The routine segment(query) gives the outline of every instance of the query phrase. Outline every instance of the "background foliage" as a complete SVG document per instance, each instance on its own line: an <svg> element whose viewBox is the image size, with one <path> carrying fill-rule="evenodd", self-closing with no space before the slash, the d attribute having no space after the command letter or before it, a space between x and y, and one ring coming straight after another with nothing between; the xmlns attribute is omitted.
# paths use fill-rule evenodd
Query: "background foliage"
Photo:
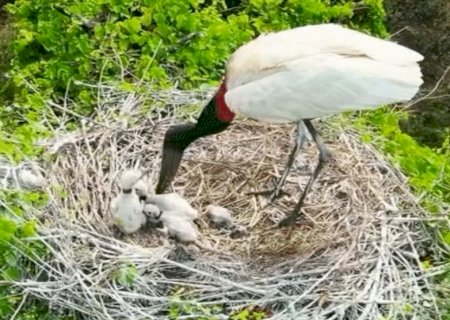
<svg viewBox="0 0 450 320"><path fill-rule="evenodd" d="M313 23L335 21L357 26L371 33L385 35L381 0L347 1L296 0L285 1L273 0L253 0L234 2L230 9L225 1L213 0L84 0L80 1L18 0L8 8L13 16L17 32L10 73L15 89L15 101L21 106L21 110L10 110L0 113L0 118L5 121L5 129L10 130L26 124L30 125L29 131L35 134L42 134L42 129L35 125L45 115L50 122L58 122L54 115L43 111L46 99L58 99L65 95L77 101L80 109L76 112L87 113L91 112L92 92L72 84L77 80L86 82L114 78L125 69L130 72L121 75L125 85L136 76L150 82L155 86L162 87L177 83L184 88L189 88L220 79L226 59L235 48L262 32Z"/></svg>
<svg viewBox="0 0 450 320"><path fill-rule="evenodd" d="M73 111L83 114L91 114L96 94L85 86L77 86L77 81L95 83L99 79L117 81L124 88L135 91L136 76L158 89L175 85L187 89L217 82L221 78L225 61L235 48L261 33L314 23L339 22L381 37L387 36L384 24L383 0L97 0L17 0L7 8L15 25L9 24L0 30L0 52L2 56L0 70L0 155L14 162L39 155L41 151L33 145L36 139L50 135L52 127L58 125L59 110L48 108L47 99L58 101L65 97L76 101L77 109ZM367 114L356 124L375 127L385 139L377 141L411 177L411 182L418 191L431 194L434 198L424 198L432 208L435 198L448 202L450 169L448 161L448 149L436 150L421 147L413 140L399 131L397 124L402 115L382 110ZM27 278L27 259L33 255L45 255L45 250L29 239L35 233L34 224L22 212L42 204L45 200L42 195L17 192L9 193L2 191L0 205L0 261L1 279L6 281L12 277ZM0 317L7 318L21 302L21 297L10 286L3 286L0 291L6 298L0 300ZM24 318L36 312L48 312L40 306L27 305ZM443 238L450 243L449 230L442 230ZM77 128L77 121L73 118L73 128Z"/></svg>

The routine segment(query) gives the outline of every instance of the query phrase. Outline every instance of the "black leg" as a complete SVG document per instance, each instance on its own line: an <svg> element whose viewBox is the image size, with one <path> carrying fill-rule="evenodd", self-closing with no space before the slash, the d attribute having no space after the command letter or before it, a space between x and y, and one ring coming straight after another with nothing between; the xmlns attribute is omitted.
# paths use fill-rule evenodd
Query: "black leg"
<svg viewBox="0 0 450 320"><path fill-rule="evenodd" d="M302 128L303 122L299 121L296 128L296 137L293 148L289 156L288 161L281 177L278 181L273 189L251 192L247 193L247 195L270 195L270 199L269 202L271 202L278 198L284 194L287 194L282 189L285 182L298 152L303 146L306 137L305 135L304 128Z"/></svg>
<svg viewBox="0 0 450 320"><path fill-rule="evenodd" d="M330 154L328 150L324 144L321 138L313 126L310 120L303 120L304 124L311 135L317 146L319 150L319 159L318 163L303 192L297 204L291 214L282 220L278 225L279 227L293 225L300 214L304 201L314 182L317 177L327 161L328 161Z"/></svg>

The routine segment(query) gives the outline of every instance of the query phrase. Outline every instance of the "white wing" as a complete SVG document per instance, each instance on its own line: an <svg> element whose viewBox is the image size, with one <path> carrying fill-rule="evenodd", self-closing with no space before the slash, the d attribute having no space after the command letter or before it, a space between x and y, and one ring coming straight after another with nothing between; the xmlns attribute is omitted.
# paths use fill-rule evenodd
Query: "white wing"
<svg viewBox="0 0 450 320"><path fill-rule="evenodd" d="M269 121L296 121L300 119L309 119L350 110L358 110L377 107L382 104L388 104L411 99L416 93L422 81L420 69L416 62L402 65L392 65L363 56L356 57L333 54L322 54L293 60L278 67L261 77L229 90L225 95L226 102L230 109L246 116Z"/></svg>
<svg viewBox="0 0 450 320"><path fill-rule="evenodd" d="M392 42L376 38L336 24L322 24L301 27L270 34L262 35L237 49L230 58L226 69L227 86L229 90L241 85L252 81L271 73L273 69L298 59L326 54L335 54L345 56L366 56L373 60L392 65L409 65L414 62L421 61L424 57L416 52L405 47Z"/></svg>
<svg viewBox="0 0 450 320"><path fill-rule="evenodd" d="M110 204L110 209L113 216L117 214L118 206L119 197L114 197L116 198L113 198Z"/></svg>
<svg viewBox="0 0 450 320"><path fill-rule="evenodd" d="M147 196L147 202L154 204L162 211L181 211L190 218L194 220L198 218L198 211L193 208L189 203L189 202L182 197L177 193L171 193L167 194L155 194Z"/></svg>

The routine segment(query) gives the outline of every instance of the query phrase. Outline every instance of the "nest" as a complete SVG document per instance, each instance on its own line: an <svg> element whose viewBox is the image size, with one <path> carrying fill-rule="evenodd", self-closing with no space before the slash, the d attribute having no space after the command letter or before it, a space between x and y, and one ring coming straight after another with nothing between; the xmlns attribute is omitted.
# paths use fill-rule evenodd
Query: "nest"
<svg viewBox="0 0 450 320"><path fill-rule="evenodd" d="M112 224L109 203L118 192L117 175L125 168L138 167L151 172L153 183L157 179L163 135L170 124L177 121L170 115L162 117L156 112L142 113L140 98L105 86L101 88L103 98L93 121L78 132L58 132L56 139L45 144L55 158L46 168L51 203L41 213L40 235L51 253L46 261L35 261L44 275L39 280L18 283L27 293L46 301L55 309L76 311L81 317L92 319L167 319L174 306L189 306L189 313L177 308L179 319L197 319L205 314L222 320L244 308L259 307L268 319L411 319L421 316L429 318L438 313L427 276L420 267L420 261L430 244L421 224L424 213L407 187L405 178L370 146L361 143L358 135L350 130L340 130L326 122L319 122L318 127L333 157L315 182L303 209L303 218L310 223L296 225L290 238L287 229L272 228L278 220L292 210L317 161L317 150L311 142L298 155L284 188L290 194L268 205L265 197L245 195L249 192L270 187L283 169L292 145L292 125L275 125L240 119L223 133L198 140L188 148L173 186L174 190L182 195L201 213L211 203L231 209L237 222L249 228L248 236L235 239L211 226L204 214L200 219L201 241L215 250L208 250L174 243L150 229L120 239ZM195 93L172 92L168 94L153 91L152 100L170 110L181 110L177 106L189 103L203 103L206 96ZM123 121L124 114L131 120Z"/></svg>

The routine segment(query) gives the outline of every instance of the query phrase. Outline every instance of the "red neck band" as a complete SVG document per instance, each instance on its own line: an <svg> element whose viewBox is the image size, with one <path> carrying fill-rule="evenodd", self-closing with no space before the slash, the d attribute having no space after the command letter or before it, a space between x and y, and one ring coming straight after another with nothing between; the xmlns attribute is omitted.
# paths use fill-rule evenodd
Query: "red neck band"
<svg viewBox="0 0 450 320"><path fill-rule="evenodd" d="M235 115L228 107L225 101L224 97L227 90L226 85L226 80L224 79L219 88L219 89L214 98L215 99L216 111L216 115L219 120L226 122L230 122L234 119Z"/></svg>

